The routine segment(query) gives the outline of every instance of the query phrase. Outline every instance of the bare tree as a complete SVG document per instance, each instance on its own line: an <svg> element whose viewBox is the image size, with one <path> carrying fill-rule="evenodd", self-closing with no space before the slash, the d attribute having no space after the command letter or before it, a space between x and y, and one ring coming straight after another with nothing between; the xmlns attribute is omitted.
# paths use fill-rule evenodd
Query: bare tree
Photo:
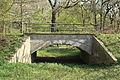
<svg viewBox="0 0 120 80"><path fill-rule="evenodd" d="M56 14L60 11L64 9L70 8L76 6L78 3L79 5L80 0L66 0L62 1L62 0L61 1L55 0L48 0L52 10L52 15L51 13L52 17L51 22L52 23L51 28L51 32L52 32L56 31L54 30L56 21Z"/></svg>
<svg viewBox="0 0 120 80"><path fill-rule="evenodd" d="M115 9L116 4L120 2L119 0L99 0L100 2L100 29L103 29L105 25L106 21L106 17L109 12L114 8Z"/></svg>
<svg viewBox="0 0 120 80"><path fill-rule="evenodd" d="M106 19L107 14L111 11L110 10L116 7L117 6L115 5L120 3L120 1L113 1L107 0L109 1L106 1L104 13L103 20L103 29L105 27Z"/></svg>
<svg viewBox="0 0 120 80"><path fill-rule="evenodd" d="M3 0L0 1L0 18L1 18L1 24L0 25L2 30L1 30L2 32L5 33L5 29L6 27L5 27L5 21L4 21L7 14L12 7L14 3L14 0L8 0L7 2ZM1 25L2 24L2 25Z"/></svg>
<svg viewBox="0 0 120 80"><path fill-rule="evenodd" d="M95 1L97 0L91 0L90 2L91 8L90 6L91 9L89 10L93 13L94 17L94 22L95 26L94 24L95 28L96 29L97 29L97 25L96 27L97 21L97 15L98 11L97 13L97 7L99 0Z"/></svg>

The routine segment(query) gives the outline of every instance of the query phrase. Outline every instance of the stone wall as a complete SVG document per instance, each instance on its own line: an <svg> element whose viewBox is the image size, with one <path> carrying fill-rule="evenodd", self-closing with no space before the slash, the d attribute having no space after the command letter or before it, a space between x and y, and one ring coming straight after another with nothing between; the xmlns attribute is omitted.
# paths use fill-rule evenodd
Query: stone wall
<svg viewBox="0 0 120 80"><path fill-rule="evenodd" d="M9 61L11 63L21 62L24 63L31 63L31 59L30 48L30 37L29 37L24 41L26 42L23 42L21 46L13 56Z"/></svg>

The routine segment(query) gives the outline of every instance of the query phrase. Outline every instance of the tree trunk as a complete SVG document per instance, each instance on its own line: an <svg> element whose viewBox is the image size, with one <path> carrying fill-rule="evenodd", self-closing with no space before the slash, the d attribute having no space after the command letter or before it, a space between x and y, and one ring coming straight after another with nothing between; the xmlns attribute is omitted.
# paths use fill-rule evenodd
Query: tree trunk
<svg viewBox="0 0 120 80"><path fill-rule="evenodd" d="M102 24L103 21L102 18L103 20L103 11L102 13L103 9L103 0L101 0L101 4L100 15L100 30L101 30L103 26L103 22Z"/></svg>
<svg viewBox="0 0 120 80"><path fill-rule="evenodd" d="M42 7L41 15L42 14L44 13L44 8Z"/></svg>
<svg viewBox="0 0 120 80"><path fill-rule="evenodd" d="M120 28L120 21L118 18L118 32ZM120 7L118 8L119 10L119 17L120 19Z"/></svg>
<svg viewBox="0 0 120 80"><path fill-rule="evenodd" d="M109 11L107 11L104 16L103 21L103 29L105 27L106 19L106 17Z"/></svg>
<svg viewBox="0 0 120 80"><path fill-rule="evenodd" d="M97 23L96 12L94 12L94 19L95 29L97 29L97 24L96 26Z"/></svg>
<svg viewBox="0 0 120 80"><path fill-rule="evenodd" d="M109 16L110 24L112 25L114 20L111 16Z"/></svg>
<svg viewBox="0 0 120 80"><path fill-rule="evenodd" d="M119 18L120 16L120 7L118 8L119 12Z"/></svg>
<svg viewBox="0 0 120 80"><path fill-rule="evenodd" d="M102 18L103 16L101 11L100 16L100 30L101 30L103 26L102 21L103 21Z"/></svg>
<svg viewBox="0 0 120 80"><path fill-rule="evenodd" d="M85 25L85 20L83 10L82 11L82 23L84 27Z"/></svg>
<svg viewBox="0 0 120 80"><path fill-rule="evenodd" d="M3 31L3 34L5 34L5 22L3 18L2 25L3 30L2 28Z"/></svg>
<svg viewBox="0 0 120 80"><path fill-rule="evenodd" d="M22 8L23 4L23 1L21 0L21 5L20 3L21 12L20 14L21 18L21 22L20 20L21 27L20 32L23 33L23 6Z"/></svg>
<svg viewBox="0 0 120 80"><path fill-rule="evenodd" d="M97 24L96 26L97 22L97 18L96 15L97 17L96 11L97 13L96 8L96 2L94 1L91 2L93 9L94 21L95 26L94 24L94 26L97 31Z"/></svg>
<svg viewBox="0 0 120 80"><path fill-rule="evenodd" d="M53 11L52 14L52 18L51 22L52 22L51 28L51 32L55 32L55 28L56 18L56 12Z"/></svg>
<svg viewBox="0 0 120 80"><path fill-rule="evenodd" d="M20 32L23 33L23 25L21 21L20 24L20 28L21 26Z"/></svg>

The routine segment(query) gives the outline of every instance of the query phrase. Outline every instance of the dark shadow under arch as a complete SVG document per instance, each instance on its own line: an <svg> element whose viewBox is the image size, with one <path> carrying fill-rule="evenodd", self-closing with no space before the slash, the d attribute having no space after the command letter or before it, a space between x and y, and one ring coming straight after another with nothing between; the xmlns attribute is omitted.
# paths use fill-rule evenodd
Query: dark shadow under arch
<svg viewBox="0 0 120 80"><path fill-rule="evenodd" d="M32 56L32 61L33 63L39 63L39 62L49 62L49 63L77 63L77 64L84 64L85 62L81 59L80 55L81 56L81 53L83 53L83 50L80 49L81 48L75 47L71 45L67 45L67 46L72 46L72 48L70 47L72 50L69 49L68 47L67 49L64 48L64 49L57 48L58 50L57 51L59 51L61 53L63 51L64 52L66 50L66 52L68 52L69 54L75 54L75 55L73 55L71 56L71 55L68 55L68 56L56 56L57 57L37 56L37 51L34 52L33 54L30 55ZM51 45L43 48L41 48L44 49L45 48L53 47L54 45ZM73 50L79 50L79 53L73 53L74 51ZM54 46L57 46L55 48L60 46L58 44ZM52 52L52 49L48 51ZM75 48L75 49L72 49L72 48ZM60 45L61 46L61 45ZM41 49L40 49L41 50ZM57 54L57 53L56 53ZM77 54L77 55L76 54Z"/></svg>

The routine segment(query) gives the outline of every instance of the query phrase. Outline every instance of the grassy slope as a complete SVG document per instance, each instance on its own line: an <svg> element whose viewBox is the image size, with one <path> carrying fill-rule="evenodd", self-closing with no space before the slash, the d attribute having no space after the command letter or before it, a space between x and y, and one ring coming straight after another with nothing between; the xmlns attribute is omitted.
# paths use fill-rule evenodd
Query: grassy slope
<svg viewBox="0 0 120 80"><path fill-rule="evenodd" d="M7 61L5 60L10 58L10 55L11 57L13 53L14 54L16 50L20 45L20 42L22 38L20 37L18 37L14 35L9 36L11 35L3 36L5 35L0 35L0 65L1 65Z"/></svg>
<svg viewBox="0 0 120 80"><path fill-rule="evenodd" d="M18 64L5 64L2 66L0 66L0 80L120 80L120 48L120 35L98 35L99 38L103 40L105 44L108 48L118 59L119 60L118 64L116 64L105 66L86 65L70 64L64 64L50 63L28 64L16 63Z"/></svg>
<svg viewBox="0 0 120 80"><path fill-rule="evenodd" d="M120 34L100 34L102 35L98 35L98 38L103 41L105 45L116 57L120 56Z"/></svg>

